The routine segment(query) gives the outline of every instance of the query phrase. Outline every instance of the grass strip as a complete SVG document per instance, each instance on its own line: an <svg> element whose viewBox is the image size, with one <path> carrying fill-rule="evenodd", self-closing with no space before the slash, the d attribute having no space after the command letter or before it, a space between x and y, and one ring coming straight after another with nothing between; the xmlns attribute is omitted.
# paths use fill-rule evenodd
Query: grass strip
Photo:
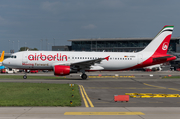
<svg viewBox="0 0 180 119"><path fill-rule="evenodd" d="M80 106L81 104L81 97L79 91L78 85L75 84L74 87L72 87L69 86L69 84L56 84L36 83L6 83L2 82L1 84L0 82L0 106ZM70 104L70 101L72 101L72 104ZM75 90L73 91L72 92L72 88ZM73 97L71 96L74 95Z"/></svg>
<svg viewBox="0 0 180 119"><path fill-rule="evenodd" d="M33 76L27 75L27 79L66 79L66 77L52 76ZM21 75L0 75L0 79L23 79L23 76Z"/></svg>
<svg viewBox="0 0 180 119"><path fill-rule="evenodd" d="M180 76L164 76L166 77L162 77L162 79L180 79Z"/></svg>

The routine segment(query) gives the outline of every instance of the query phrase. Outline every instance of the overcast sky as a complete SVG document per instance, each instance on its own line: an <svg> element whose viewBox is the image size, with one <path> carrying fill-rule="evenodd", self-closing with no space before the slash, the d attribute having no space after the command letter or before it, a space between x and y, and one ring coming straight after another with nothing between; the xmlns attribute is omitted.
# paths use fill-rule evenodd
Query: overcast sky
<svg viewBox="0 0 180 119"><path fill-rule="evenodd" d="M172 37L180 37L179 31L180 31L180 0L0 0L0 53L3 49L8 53L12 48L16 51L21 47L25 46L25 45L31 48L37 48L40 50L46 50L46 38L48 45L48 50L51 50L51 46L54 45L54 40L56 45L71 45L71 42L67 41L71 39L92 38L136 38L145 37L149 38L155 37L164 25L175 25L174 31Z"/></svg>

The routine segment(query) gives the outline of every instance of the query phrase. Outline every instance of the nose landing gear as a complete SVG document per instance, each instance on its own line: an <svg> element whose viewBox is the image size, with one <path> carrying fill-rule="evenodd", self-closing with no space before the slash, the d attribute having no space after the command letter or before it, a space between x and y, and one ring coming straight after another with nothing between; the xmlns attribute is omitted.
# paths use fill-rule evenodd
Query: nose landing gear
<svg viewBox="0 0 180 119"><path fill-rule="evenodd" d="M27 75L24 75L23 78L26 79L27 79Z"/></svg>
<svg viewBox="0 0 180 119"><path fill-rule="evenodd" d="M27 69L23 71L25 71L25 74L23 75L23 79L27 79Z"/></svg>

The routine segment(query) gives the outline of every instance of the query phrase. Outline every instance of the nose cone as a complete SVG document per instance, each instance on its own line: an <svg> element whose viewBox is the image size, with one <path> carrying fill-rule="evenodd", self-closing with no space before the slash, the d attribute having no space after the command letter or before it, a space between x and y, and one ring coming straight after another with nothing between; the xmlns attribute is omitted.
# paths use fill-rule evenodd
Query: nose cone
<svg viewBox="0 0 180 119"><path fill-rule="evenodd" d="M10 63L8 63L8 59L5 59L2 63L2 65L6 66Z"/></svg>

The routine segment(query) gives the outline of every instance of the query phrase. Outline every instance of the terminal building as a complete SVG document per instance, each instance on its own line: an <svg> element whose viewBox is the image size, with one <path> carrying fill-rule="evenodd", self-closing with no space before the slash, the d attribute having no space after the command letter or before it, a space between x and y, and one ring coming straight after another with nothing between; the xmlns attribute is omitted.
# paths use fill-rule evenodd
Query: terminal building
<svg viewBox="0 0 180 119"><path fill-rule="evenodd" d="M154 38L100 38L96 39L77 39L67 40L71 42L71 50L74 51L95 51L116 52L136 52L140 51L146 47L151 41ZM171 39L168 51L173 52L180 52L180 38L176 37L177 38L171 38Z"/></svg>

